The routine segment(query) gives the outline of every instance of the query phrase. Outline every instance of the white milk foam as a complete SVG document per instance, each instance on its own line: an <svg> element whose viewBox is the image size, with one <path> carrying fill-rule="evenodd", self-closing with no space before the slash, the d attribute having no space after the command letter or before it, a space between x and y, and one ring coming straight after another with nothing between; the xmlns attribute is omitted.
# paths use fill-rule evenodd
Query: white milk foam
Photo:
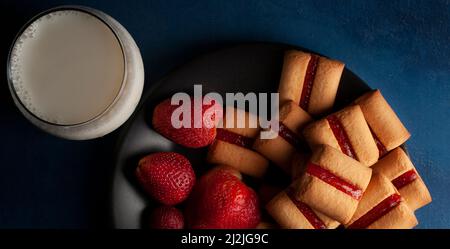
<svg viewBox="0 0 450 249"><path fill-rule="evenodd" d="M120 91L124 75L124 59L121 47L119 42L109 27L96 17L82 11L70 10L63 10L50 13L35 20L18 38L11 52L9 73L15 90L19 99L26 108L39 118L52 123L66 125L76 124L88 121L102 113L114 100Z"/></svg>

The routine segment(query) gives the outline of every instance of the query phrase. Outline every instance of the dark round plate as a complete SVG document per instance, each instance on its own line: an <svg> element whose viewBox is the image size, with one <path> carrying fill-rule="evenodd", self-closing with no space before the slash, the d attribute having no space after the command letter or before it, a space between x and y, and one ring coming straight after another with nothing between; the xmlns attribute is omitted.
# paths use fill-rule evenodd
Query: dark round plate
<svg viewBox="0 0 450 249"><path fill-rule="evenodd" d="M141 228L147 212L147 207L153 205L152 201L141 190L134 177L134 171L137 165L137 161L143 156L152 152L163 151L175 151L186 155L191 161L197 173L202 171L207 167L204 161L206 149L187 149L176 145L163 137L151 129L149 120L154 106L174 93L181 91L191 93L195 84L203 84L203 94L214 91L223 95L227 92L240 92L244 93L253 92L265 92L269 93L277 91L282 65L284 51L292 46L280 44L243 44L204 55L192 61L172 72L159 82L144 95L143 104L137 109L135 114L127 123L119 142L112 182L111 210L113 226L117 228ZM364 82L349 70L345 69L343 73L338 91L335 108L340 108L370 89Z"/></svg>

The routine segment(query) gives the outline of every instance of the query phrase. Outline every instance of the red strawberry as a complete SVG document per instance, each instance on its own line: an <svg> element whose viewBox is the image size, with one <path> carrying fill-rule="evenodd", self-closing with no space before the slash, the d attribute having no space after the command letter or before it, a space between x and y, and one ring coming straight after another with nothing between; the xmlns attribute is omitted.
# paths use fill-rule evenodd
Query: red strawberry
<svg viewBox="0 0 450 249"><path fill-rule="evenodd" d="M158 104L154 109L152 121L153 128L160 134L174 142L183 146L191 148L198 148L206 146L210 144L214 141L216 134L216 126L222 115L222 107L214 100L207 98L200 99L198 105L203 110L196 110L200 114L198 119L194 118L196 111L194 107L195 98L192 98L188 106L190 106L190 122L188 122L189 116L186 122L189 127L182 127L182 121L185 117L179 112L183 105L171 105L171 99L168 99ZM177 124L172 124L172 115L176 110L174 122ZM209 100L211 104L202 104L205 103L209 103Z"/></svg>
<svg viewBox="0 0 450 249"><path fill-rule="evenodd" d="M228 170L220 169L215 169L202 176L193 191L187 205L186 213L186 217L189 227L194 228L238 229L255 228L258 224L260 220L260 215L259 204L256 193L252 189L248 187Z"/></svg>
<svg viewBox="0 0 450 249"><path fill-rule="evenodd" d="M177 153L171 152L162 152L151 154L141 159L136 170L136 175L138 180L142 186L153 198L166 205L174 205L181 202L187 198L195 183L195 175L190 163L187 158Z"/></svg>
<svg viewBox="0 0 450 249"><path fill-rule="evenodd" d="M184 227L184 219L183 215L181 211L174 207L168 206L161 206L156 208L152 211L152 212L150 216L150 228L157 229L183 229Z"/></svg>

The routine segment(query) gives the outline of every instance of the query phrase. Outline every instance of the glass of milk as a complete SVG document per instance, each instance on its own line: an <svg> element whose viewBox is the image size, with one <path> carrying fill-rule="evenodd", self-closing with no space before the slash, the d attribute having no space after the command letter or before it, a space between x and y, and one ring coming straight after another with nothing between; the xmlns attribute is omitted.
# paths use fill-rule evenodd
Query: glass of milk
<svg viewBox="0 0 450 249"><path fill-rule="evenodd" d="M9 54L7 72L9 87L16 105L26 118L39 128L54 135L65 138L79 140L96 138L112 132L127 120L133 112L141 97L144 81L144 69L139 49L128 31L113 18L102 12L91 8L80 6L62 6L41 13L28 22L17 35Z"/></svg>

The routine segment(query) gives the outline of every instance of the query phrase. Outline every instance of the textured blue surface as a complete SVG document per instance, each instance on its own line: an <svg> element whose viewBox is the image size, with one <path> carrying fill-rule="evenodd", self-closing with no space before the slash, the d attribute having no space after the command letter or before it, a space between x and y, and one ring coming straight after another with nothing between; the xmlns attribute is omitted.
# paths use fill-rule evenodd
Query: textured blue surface
<svg viewBox="0 0 450 249"><path fill-rule="evenodd" d="M379 87L412 134L408 147L414 161L431 192L434 199L433 203L417 212L421 228L450 228L450 129L450 1L444 1L267 1L166 1L21 1L4 0L0 2L1 15L4 20L0 62L3 71L9 45L20 26L35 14L47 8L63 4L84 4L104 11L119 20L132 34L141 49L146 69L146 88L176 66L199 54L234 43L253 41L279 42L298 45L346 62L346 66L375 88ZM61 140L39 131L26 121L13 105L3 76L0 86L0 101L1 105L0 128L2 142L0 149L0 227L96 227L106 225L106 218L104 214L111 160L118 131L98 140L79 142Z"/></svg>

